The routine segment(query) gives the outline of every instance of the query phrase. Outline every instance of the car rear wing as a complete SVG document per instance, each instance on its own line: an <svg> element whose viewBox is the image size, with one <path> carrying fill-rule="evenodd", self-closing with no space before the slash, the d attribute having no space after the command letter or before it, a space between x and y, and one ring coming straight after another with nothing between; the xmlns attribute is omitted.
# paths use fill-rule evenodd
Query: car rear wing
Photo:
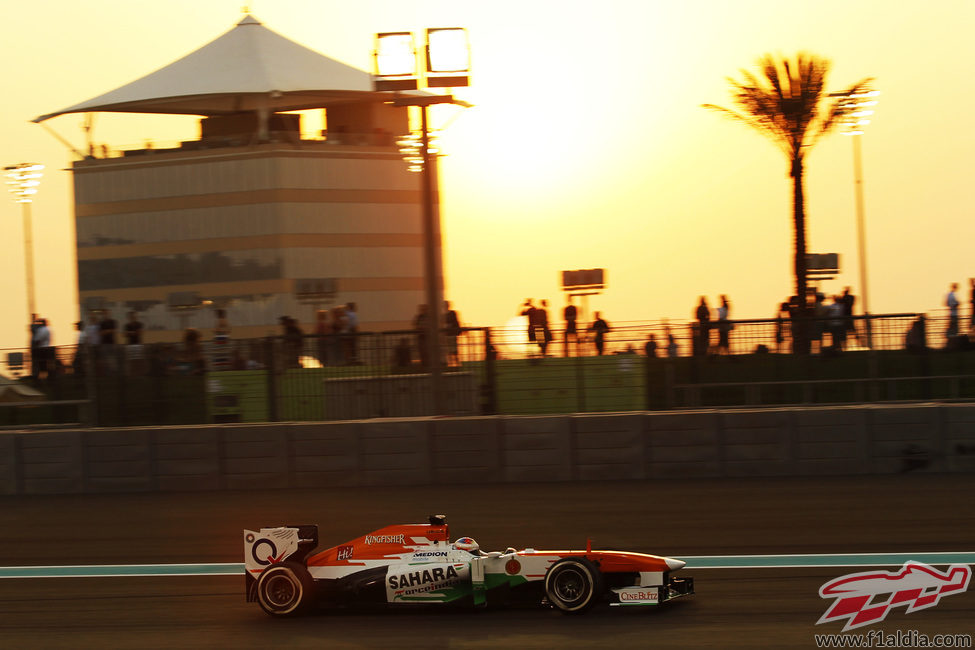
<svg viewBox="0 0 975 650"><path fill-rule="evenodd" d="M246 591L248 601L252 600L257 577L269 566L286 560L303 563L308 554L318 546L318 525L299 525L262 528L258 531L243 530L245 577Z"/></svg>

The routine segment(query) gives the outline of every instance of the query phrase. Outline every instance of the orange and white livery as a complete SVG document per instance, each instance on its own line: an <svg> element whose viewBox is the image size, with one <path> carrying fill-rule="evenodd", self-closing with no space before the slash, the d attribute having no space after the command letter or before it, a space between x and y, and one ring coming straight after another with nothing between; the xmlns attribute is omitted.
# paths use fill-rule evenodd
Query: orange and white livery
<svg viewBox="0 0 975 650"><path fill-rule="evenodd" d="M585 550L540 550L530 549L483 552L472 538L464 537L451 541L445 516L436 514L425 524L390 525L339 545L318 551L318 526L284 526L244 532L247 601L257 601L269 615L290 616L317 606L352 606L418 604L453 604L477 607L511 604L548 604L567 614L582 613L601 602L614 606L650 606L694 593L693 578L674 578L671 574L685 565L681 560L640 553L591 549L589 543Z"/></svg>

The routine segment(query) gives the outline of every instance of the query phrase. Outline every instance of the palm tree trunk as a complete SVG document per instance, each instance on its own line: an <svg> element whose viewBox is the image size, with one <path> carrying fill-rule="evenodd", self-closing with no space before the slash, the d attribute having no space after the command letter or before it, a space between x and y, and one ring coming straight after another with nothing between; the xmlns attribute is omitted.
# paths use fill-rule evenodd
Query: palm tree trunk
<svg viewBox="0 0 975 650"><path fill-rule="evenodd" d="M806 254L806 227L803 182L804 176L803 161L801 155L796 155L792 161L791 174L793 181L793 202L795 247L794 254L794 267L799 319L794 337L794 352L808 353L810 341L809 337L811 313L807 299Z"/></svg>
<svg viewBox="0 0 975 650"><path fill-rule="evenodd" d="M792 163L791 176L793 180L793 204L795 249L794 250L794 267L796 287L796 295L802 305L806 304L807 279L806 274L806 231L803 183L804 173L802 158L797 156Z"/></svg>

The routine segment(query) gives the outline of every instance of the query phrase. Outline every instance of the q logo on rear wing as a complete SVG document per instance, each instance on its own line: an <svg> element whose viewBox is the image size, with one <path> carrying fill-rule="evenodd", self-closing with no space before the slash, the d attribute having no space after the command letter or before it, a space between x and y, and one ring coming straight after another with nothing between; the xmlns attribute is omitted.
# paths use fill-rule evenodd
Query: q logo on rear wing
<svg viewBox="0 0 975 650"><path fill-rule="evenodd" d="M299 540L298 529L290 527L278 527L276 528L263 528L258 532L244 529L244 557L246 570L250 573L260 573L265 567L279 562L288 557L297 551Z"/></svg>
<svg viewBox="0 0 975 650"><path fill-rule="evenodd" d="M846 631L884 620L892 608L903 605L907 607L906 614L937 605L942 597L966 592L972 572L968 565L952 565L944 573L928 565L914 561L908 561L897 572L873 571L845 575L823 584L819 591L820 598L836 598L835 602L817 622L819 624L848 619L842 631Z"/></svg>

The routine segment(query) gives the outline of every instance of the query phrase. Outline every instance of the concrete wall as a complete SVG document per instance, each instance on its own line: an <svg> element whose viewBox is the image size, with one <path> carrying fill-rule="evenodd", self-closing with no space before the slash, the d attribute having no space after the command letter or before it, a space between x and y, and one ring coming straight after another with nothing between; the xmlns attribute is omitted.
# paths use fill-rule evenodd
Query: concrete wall
<svg viewBox="0 0 975 650"><path fill-rule="evenodd" d="M927 472L975 472L975 404L935 404L927 405L528 416L392 419L316 423L289 423L53 431L13 431L0 434L0 495L24 494L286 488L335 486L447 484L463 480L477 483L809 475L889 474L907 470Z"/></svg>

